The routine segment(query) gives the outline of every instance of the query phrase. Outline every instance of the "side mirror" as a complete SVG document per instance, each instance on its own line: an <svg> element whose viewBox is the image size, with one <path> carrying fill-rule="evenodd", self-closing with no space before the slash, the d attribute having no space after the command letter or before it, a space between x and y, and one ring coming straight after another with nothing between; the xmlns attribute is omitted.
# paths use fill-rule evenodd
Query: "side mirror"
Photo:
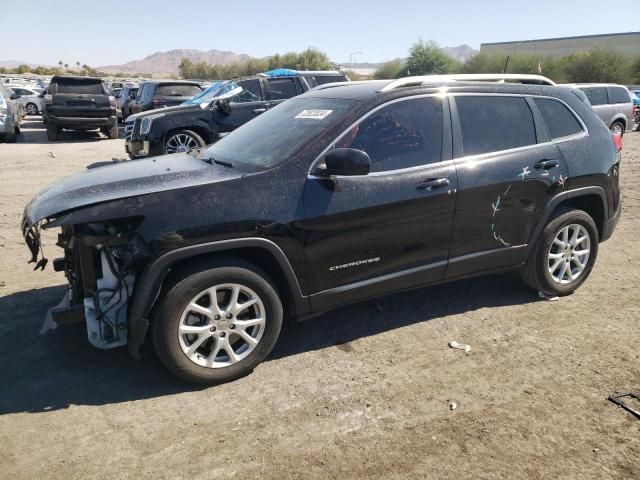
<svg viewBox="0 0 640 480"><path fill-rule="evenodd" d="M10 93L10 99L12 100L16 100L22 97L20 96L22 95L20 95L16 93L12 93L11 95Z"/></svg>
<svg viewBox="0 0 640 480"><path fill-rule="evenodd" d="M226 115L230 115L232 112L231 106L228 99L224 98L225 99L220 99L215 102L215 104L220 111Z"/></svg>
<svg viewBox="0 0 640 480"><path fill-rule="evenodd" d="M326 167L318 170L314 173L321 176L351 176L366 175L370 173L371 163L369 155L365 152L361 150L349 148L338 148L327 154L324 160Z"/></svg>

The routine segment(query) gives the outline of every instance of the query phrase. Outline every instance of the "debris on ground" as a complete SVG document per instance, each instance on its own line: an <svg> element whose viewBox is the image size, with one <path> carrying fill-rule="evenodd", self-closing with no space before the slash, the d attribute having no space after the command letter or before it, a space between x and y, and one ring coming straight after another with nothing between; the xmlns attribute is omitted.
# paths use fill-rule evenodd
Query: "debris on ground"
<svg viewBox="0 0 640 480"><path fill-rule="evenodd" d="M51 151L49 151L48 154L49 157L52 158L57 158L55 153Z"/></svg>
<svg viewBox="0 0 640 480"><path fill-rule="evenodd" d="M632 391L626 392L615 392L608 397L609 401L610 401L633 415L640 420L640 409L633 408L621 399L627 398L633 401L640 401L640 393Z"/></svg>
<svg viewBox="0 0 640 480"><path fill-rule="evenodd" d="M452 348L457 349L463 350L467 353L471 353L471 346L467 344L458 342L456 341L450 341L448 345Z"/></svg>
<svg viewBox="0 0 640 480"><path fill-rule="evenodd" d="M549 301L555 301L559 300L559 297L558 296L554 296L544 293L546 292L540 291L539 290L538 294L540 298Z"/></svg>
<svg viewBox="0 0 640 480"><path fill-rule="evenodd" d="M453 401L450 401L449 403L449 407L451 411L452 411L458 408L458 406L457 402Z"/></svg>

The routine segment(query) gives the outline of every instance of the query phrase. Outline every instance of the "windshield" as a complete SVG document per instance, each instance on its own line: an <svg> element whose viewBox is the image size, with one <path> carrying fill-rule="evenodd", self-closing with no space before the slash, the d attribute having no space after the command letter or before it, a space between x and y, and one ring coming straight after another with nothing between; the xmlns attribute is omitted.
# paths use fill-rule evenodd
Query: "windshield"
<svg viewBox="0 0 640 480"><path fill-rule="evenodd" d="M222 85L227 82L217 81L200 93L196 95L187 101L183 102L183 105L190 105L201 104L207 102L212 99L216 97L218 92L222 86Z"/></svg>
<svg viewBox="0 0 640 480"><path fill-rule="evenodd" d="M343 119L353 107L355 101L340 99L308 98L294 98L284 102L224 137L205 151L202 156L232 163L248 164L258 167L268 168L290 160L295 153L312 139L320 136Z"/></svg>

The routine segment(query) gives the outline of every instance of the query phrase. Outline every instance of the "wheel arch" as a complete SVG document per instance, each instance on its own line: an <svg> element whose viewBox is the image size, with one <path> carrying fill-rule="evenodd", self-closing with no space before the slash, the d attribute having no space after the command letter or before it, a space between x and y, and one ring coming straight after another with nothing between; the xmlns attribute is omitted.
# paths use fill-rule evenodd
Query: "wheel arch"
<svg viewBox="0 0 640 480"><path fill-rule="evenodd" d="M610 124L609 128L610 128L616 123L621 123L625 132L627 129L627 118L623 115L620 114L613 118Z"/></svg>
<svg viewBox="0 0 640 480"><path fill-rule="evenodd" d="M604 234L607 220L608 205L605 190L601 187L594 186L581 188L560 193L551 200L540 219L530 238L526 251L527 256L534 245L542 230L552 215L558 208L567 207L583 210L592 217L596 225L600 239L602 239Z"/></svg>
<svg viewBox="0 0 640 480"><path fill-rule="evenodd" d="M171 271L193 262L214 256L237 257L256 265L268 274L282 297L286 313L294 317L310 313L309 298L303 295L296 275L284 252L275 243L263 238L244 238L246 239L228 240L197 245L176 249L162 255L146 266L137 280L129 311L129 350L134 357L139 358L139 348L144 341L149 325L148 315L155 304L160 293L163 283Z"/></svg>
<svg viewBox="0 0 640 480"><path fill-rule="evenodd" d="M206 145L211 144L213 135L211 131L204 126L196 124L197 125L185 125L173 127L164 134L163 139L163 146L172 134L178 131L185 130L191 131L199 135L204 141Z"/></svg>

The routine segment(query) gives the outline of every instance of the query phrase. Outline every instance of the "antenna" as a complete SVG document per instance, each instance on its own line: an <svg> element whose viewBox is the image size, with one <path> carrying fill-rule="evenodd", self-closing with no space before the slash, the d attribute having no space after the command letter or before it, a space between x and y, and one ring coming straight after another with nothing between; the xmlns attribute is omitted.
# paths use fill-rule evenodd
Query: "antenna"
<svg viewBox="0 0 640 480"><path fill-rule="evenodd" d="M509 54L506 59L506 60L503 73L506 73L507 71L510 58Z"/></svg>

